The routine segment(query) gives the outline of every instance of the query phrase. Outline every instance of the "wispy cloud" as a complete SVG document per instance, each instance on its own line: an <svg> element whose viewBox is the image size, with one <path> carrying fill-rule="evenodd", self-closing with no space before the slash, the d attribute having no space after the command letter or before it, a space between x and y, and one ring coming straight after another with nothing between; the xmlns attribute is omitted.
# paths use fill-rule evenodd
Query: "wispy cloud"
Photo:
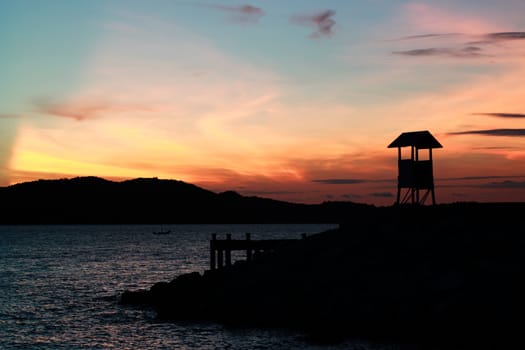
<svg viewBox="0 0 525 350"><path fill-rule="evenodd" d="M297 194L302 192L294 191L288 191L284 190L280 191L278 190L274 191L270 191L244 190L237 190L240 192L244 195L247 196L261 196L276 195L280 195Z"/></svg>
<svg viewBox="0 0 525 350"><path fill-rule="evenodd" d="M524 178L525 176L525 175L506 175L508 176L500 175L489 175L485 176L469 176L459 177L439 178L435 180L442 181L460 181L483 180L499 179L520 178Z"/></svg>
<svg viewBox="0 0 525 350"><path fill-rule="evenodd" d="M390 40L393 41L420 40L421 39L438 39L454 37L458 37L465 40L469 39L472 40L477 40L470 43L489 43L498 41L517 40L525 40L525 32L493 32L477 34L456 32L457 33L429 33L414 35L409 35Z"/></svg>
<svg viewBox="0 0 525 350"><path fill-rule="evenodd" d="M133 103L117 103L101 98L96 98L78 99L70 101L61 101L57 102L47 98L36 98L33 102L36 112L58 117L72 119L80 122L81 121L93 120L103 116L115 116L130 112L139 112L151 111L151 108L137 105Z"/></svg>
<svg viewBox="0 0 525 350"><path fill-rule="evenodd" d="M366 180L358 179L315 179L317 180L312 180L312 182L317 183L333 185L350 184L358 184L366 182Z"/></svg>
<svg viewBox="0 0 525 350"><path fill-rule="evenodd" d="M341 197L348 200L357 200L363 198L363 196L359 194L342 194Z"/></svg>
<svg viewBox="0 0 525 350"><path fill-rule="evenodd" d="M373 197L386 198L391 198L395 196L390 192L374 192L369 194Z"/></svg>
<svg viewBox="0 0 525 350"><path fill-rule="evenodd" d="M512 150L521 149L521 147L509 146L487 146L483 147L474 147L471 149L480 150Z"/></svg>
<svg viewBox="0 0 525 350"><path fill-rule="evenodd" d="M497 41L508 40L525 40L525 32L495 32L493 33L488 33L484 35L485 38L489 40Z"/></svg>
<svg viewBox="0 0 525 350"><path fill-rule="evenodd" d="M335 16L336 12L333 10L328 9L321 12L307 15L294 15L289 19L292 23L301 25L312 26L316 28L314 32L310 34L310 38L319 38L331 36L333 33L333 27L337 22L332 18Z"/></svg>
<svg viewBox="0 0 525 350"><path fill-rule="evenodd" d="M469 45L491 45L498 44L504 42L523 40L525 40L525 32L493 32L491 33L486 33L478 35L468 35L462 34L470 41L466 43Z"/></svg>
<svg viewBox="0 0 525 350"><path fill-rule="evenodd" d="M392 41L397 41L412 40L425 39L446 38L453 36L461 35L461 33L432 33L430 34L411 35L389 40Z"/></svg>
<svg viewBox="0 0 525 350"><path fill-rule="evenodd" d="M505 118L517 118L517 119L521 118L525 118L525 114L519 113L472 113L472 115L490 116L494 117Z"/></svg>
<svg viewBox="0 0 525 350"><path fill-rule="evenodd" d="M202 3L198 5L205 7L216 10L228 13L232 15L231 20L235 22L242 23L257 23L260 19L265 13L262 8L250 5L245 5L235 6L216 4L210 4Z"/></svg>
<svg viewBox="0 0 525 350"><path fill-rule="evenodd" d="M520 181L504 180L506 181L497 182L493 182L486 184L481 185L480 187L489 188L500 188L521 189L525 189L525 181Z"/></svg>
<svg viewBox="0 0 525 350"><path fill-rule="evenodd" d="M397 55L410 56L445 56L461 58L476 58L482 56L487 56L482 53L483 49L479 47L473 46L468 46L461 48L433 48L415 49L400 51L393 51L392 53Z"/></svg>
<svg viewBox="0 0 525 350"><path fill-rule="evenodd" d="M521 137L525 137L525 129L489 129L487 130L474 130L455 132L448 133L448 135L475 135L496 136L500 136Z"/></svg>
<svg viewBox="0 0 525 350"><path fill-rule="evenodd" d="M98 103L80 104L57 103L43 98L39 98L34 100L34 104L37 112L59 117L73 119L77 121L83 121L97 118L98 113L108 108L108 104L97 102Z"/></svg>
<svg viewBox="0 0 525 350"><path fill-rule="evenodd" d="M445 56L459 58L498 57L512 56L517 55L520 47L518 44L506 46L497 45L500 43L513 41L516 42L525 40L525 32L488 32L482 33L458 32L456 33L426 33L399 37L395 39L386 40L392 42L416 42L428 45L427 47L419 48L404 48L401 50L392 51L392 53L397 55L417 57L440 56Z"/></svg>

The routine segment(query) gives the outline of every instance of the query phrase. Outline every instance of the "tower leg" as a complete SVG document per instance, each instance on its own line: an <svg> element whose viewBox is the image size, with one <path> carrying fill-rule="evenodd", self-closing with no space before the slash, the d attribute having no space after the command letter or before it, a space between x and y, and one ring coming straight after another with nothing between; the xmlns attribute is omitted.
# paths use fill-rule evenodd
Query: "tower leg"
<svg viewBox="0 0 525 350"><path fill-rule="evenodd" d="M431 189L432 200L432 204L434 205L436 204L435 197L434 188Z"/></svg>
<svg viewBox="0 0 525 350"><path fill-rule="evenodd" d="M395 203L400 204L400 197L401 189L398 185L397 194L397 202Z"/></svg>

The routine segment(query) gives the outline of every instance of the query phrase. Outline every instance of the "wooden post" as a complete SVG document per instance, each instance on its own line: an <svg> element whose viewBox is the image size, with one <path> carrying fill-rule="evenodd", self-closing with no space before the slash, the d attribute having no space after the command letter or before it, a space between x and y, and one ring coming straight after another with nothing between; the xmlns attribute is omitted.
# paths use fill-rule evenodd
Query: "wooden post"
<svg viewBox="0 0 525 350"><path fill-rule="evenodd" d="M252 259L252 250L250 246L249 245L246 251L246 259L247 261L251 261ZM251 241L251 233L245 233L246 242Z"/></svg>
<svg viewBox="0 0 525 350"><path fill-rule="evenodd" d="M417 186L416 191L416 204L419 205L420 203L420 193L418 180L416 179ZM419 148L416 147L415 150L415 159L416 163L413 165L417 166L417 162L419 161Z"/></svg>
<svg viewBox="0 0 525 350"><path fill-rule="evenodd" d="M431 188L432 204L435 205L436 203L435 199L434 186L433 171L432 154L432 148L430 148L429 151L429 157L431 169L432 179L432 188Z"/></svg>
<svg viewBox="0 0 525 350"><path fill-rule="evenodd" d="M222 269L232 265L232 251L246 251L246 261L252 261L257 258L257 256L264 252L273 251L282 245L287 244L292 241L298 241L298 239L287 239L265 240L251 240L251 233L245 233L245 240L233 240L231 234L227 234L225 241L218 238L216 234L212 234L210 241L210 270ZM305 233L301 234L303 240L307 237Z"/></svg>
<svg viewBox="0 0 525 350"><path fill-rule="evenodd" d="M218 249L217 256L218 254L218 268L221 269L224 267L223 252L223 250L222 249Z"/></svg>
<svg viewBox="0 0 525 350"><path fill-rule="evenodd" d="M399 185L399 174L398 177L398 186L397 195L397 199L396 203L399 204L400 204L400 200L401 188ZM398 170L400 167L402 154L401 151L401 147L398 147Z"/></svg>
<svg viewBox="0 0 525 350"><path fill-rule="evenodd" d="M212 234L212 239L210 242L210 268L211 270L215 270L216 268L216 249L215 245L216 241L216 233Z"/></svg>
<svg viewBox="0 0 525 350"><path fill-rule="evenodd" d="M411 173L412 173L411 177L412 177L411 181L413 181L413 175L415 164L414 165L415 155L415 148L412 144L411 149ZM412 187L410 191L411 191L411 202L413 206L415 202L415 189ZM412 183L411 185L413 185Z"/></svg>
<svg viewBox="0 0 525 350"><path fill-rule="evenodd" d="M231 247L229 244L226 246L225 253L225 262L226 266L231 266ZM231 234L227 234L227 241L231 241L232 237L232 235Z"/></svg>

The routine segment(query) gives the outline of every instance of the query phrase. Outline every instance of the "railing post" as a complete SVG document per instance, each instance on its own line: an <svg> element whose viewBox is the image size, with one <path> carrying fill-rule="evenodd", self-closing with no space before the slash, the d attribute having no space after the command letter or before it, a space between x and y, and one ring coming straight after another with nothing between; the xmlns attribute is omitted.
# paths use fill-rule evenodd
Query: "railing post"
<svg viewBox="0 0 525 350"><path fill-rule="evenodd" d="M251 233L245 233L245 240L238 240L233 243L232 234L226 234L226 239L224 240L218 239L217 234L211 234L210 247L210 269L212 270L221 269L232 264L232 251L237 250L246 250L246 261L252 261L258 257L262 252L273 251L278 247L291 241L299 241L295 239L259 240L251 240ZM302 232L301 239L307 239L307 234Z"/></svg>
<svg viewBox="0 0 525 350"><path fill-rule="evenodd" d="M216 233L212 234L212 238L210 241L210 268L211 270L215 270L216 268L216 234L214 234Z"/></svg>
<svg viewBox="0 0 525 350"><path fill-rule="evenodd" d="M231 246L230 244L232 239L232 235L231 234L227 234L227 243L225 251L225 262L226 266L231 266Z"/></svg>
<svg viewBox="0 0 525 350"><path fill-rule="evenodd" d="M218 260L218 268L221 269L224 267L223 252L222 248L217 250Z"/></svg>
<svg viewBox="0 0 525 350"><path fill-rule="evenodd" d="M252 249L249 243L250 243L251 239L251 233L245 233L246 240L247 246L246 255L246 259L247 261L251 261L252 259Z"/></svg>

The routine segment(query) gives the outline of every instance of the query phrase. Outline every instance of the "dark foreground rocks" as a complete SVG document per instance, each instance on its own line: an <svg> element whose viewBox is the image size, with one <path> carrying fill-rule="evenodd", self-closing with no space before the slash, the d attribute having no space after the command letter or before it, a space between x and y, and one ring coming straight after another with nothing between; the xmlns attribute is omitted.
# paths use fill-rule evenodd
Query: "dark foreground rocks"
<svg viewBox="0 0 525 350"><path fill-rule="evenodd" d="M525 344L523 337L525 306L525 225L523 204L486 204L465 203L432 207L408 208L398 207L369 209L348 215L348 219L339 229L312 236L248 263L240 262L227 269L182 275L170 282L159 282L147 291L124 292L120 303L153 306L162 319L209 320L240 326L287 327L303 330L312 337L334 340L355 337L419 344L426 347L500 349L511 344Z"/></svg>

